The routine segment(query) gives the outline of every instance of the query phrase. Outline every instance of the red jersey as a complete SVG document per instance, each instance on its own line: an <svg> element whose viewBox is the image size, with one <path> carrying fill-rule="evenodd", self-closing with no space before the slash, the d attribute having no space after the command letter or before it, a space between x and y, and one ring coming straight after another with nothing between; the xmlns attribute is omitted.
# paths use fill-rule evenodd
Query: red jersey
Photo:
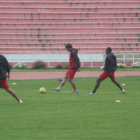
<svg viewBox="0 0 140 140"><path fill-rule="evenodd" d="M69 69L75 69L75 70L80 68L80 63L79 58L77 54L78 54L78 50L74 48L73 47L70 53L69 62Z"/></svg>

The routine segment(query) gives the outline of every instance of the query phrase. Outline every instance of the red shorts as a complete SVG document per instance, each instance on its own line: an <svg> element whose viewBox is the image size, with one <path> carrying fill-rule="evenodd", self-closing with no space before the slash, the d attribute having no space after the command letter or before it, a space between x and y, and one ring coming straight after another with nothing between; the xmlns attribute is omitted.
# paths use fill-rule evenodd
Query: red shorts
<svg viewBox="0 0 140 140"><path fill-rule="evenodd" d="M108 77L112 80L115 80L115 72L113 72L109 73L108 71L104 71L100 76L101 79L104 80Z"/></svg>
<svg viewBox="0 0 140 140"><path fill-rule="evenodd" d="M77 71L78 70L74 70L68 69L66 73L66 74L68 77L68 79L73 79L75 75L75 74Z"/></svg>
<svg viewBox="0 0 140 140"><path fill-rule="evenodd" d="M7 80L0 80L0 88L2 88L6 89L10 88L7 82Z"/></svg>

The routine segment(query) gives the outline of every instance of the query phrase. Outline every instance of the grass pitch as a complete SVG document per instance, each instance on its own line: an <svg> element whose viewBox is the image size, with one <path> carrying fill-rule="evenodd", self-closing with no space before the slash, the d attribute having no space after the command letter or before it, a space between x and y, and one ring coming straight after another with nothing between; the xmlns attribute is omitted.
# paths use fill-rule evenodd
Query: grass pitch
<svg viewBox="0 0 140 140"><path fill-rule="evenodd" d="M124 87L126 91L125 95L121 93L119 89L108 79L102 82L100 87L95 95L89 95L89 93L92 89L95 84L96 78L81 78L75 79L75 81L79 90L79 95L72 95L72 88L68 82L62 90L58 93L52 89L59 85L58 79L48 80L34 80L8 81L11 88L16 91L18 96L24 101L24 104L18 104L15 99L14 99L3 90L0 90L0 136L1 140L139 140L140 138L140 117L140 96L139 89L140 77L116 77L118 82L127 84ZM48 92L45 94L39 94L39 87L45 87ZM120 102L116 104L115 100L120 100ZM11 84L16 81L16 85Z"/></svg>

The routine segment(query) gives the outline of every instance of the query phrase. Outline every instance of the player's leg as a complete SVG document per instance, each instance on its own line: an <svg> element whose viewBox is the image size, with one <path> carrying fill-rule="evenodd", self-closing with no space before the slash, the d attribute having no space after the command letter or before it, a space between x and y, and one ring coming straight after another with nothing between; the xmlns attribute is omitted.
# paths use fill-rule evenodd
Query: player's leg
<svg viewBox="0 0 140 140"><path fill-rule="evenodd" d="M61 89L65 84L68 77L69 76L65 75L61 83L58 87L59 88L55 88L55 90L59 92Z"/></svg>
<svg viewBox="0 0 140 140"><path fill-rule="evenodd" d="M77 87L76 89L76 85L73 80L77 70L70 70L68 75L68 79L73 88L74 89L73 94L77 94L78 92Z"/></svg>
<svg viewBox="0 0 140 140"><path fill-rule="evenodd" d="M115 79L112 79L112 82L123 92L121 93L125 93L125 91Z"/></svg>
<svg viewBox="0 0 140 140"><path fill-rule="evenodd" d="M114 72L109 76L112 81L122 92L123 93L125 93L125 91L121 86L115 79L115 72Z"/></svg>
<svg viewBox="0 0 140 140"><path fill-rule="evenodd" d="M14 92L11 88L5 88L6 91L11 95L21 104L23 103L23 101L17 97L16 92L15 94L15 90Z"/></svg>
<svg viewBox="0 0 140 140"><path fill-rule="evenodd" d="M11 95L20 103L21 101L17 96L15 92L16 91L14 91L10 88L5 88L6 91Z"/></svg>
<svg viewBox="0 0 140 140"><path fill-rule="evenodd" d="M66 80L68 77L69 76L65 75L59 87L60 89L65 85L66 81Z"/></svg>
<svg viewBox="0 0 140 140"><path fill-rule="evenodd" d="M103 80L99 77L96 82L96 83L92 92L89 93L91 94L95 94L96 91L99 87L102 81Z"/></svg>
<svg viewBox="0 0 140 140"><path fill-rule="evenodd" d="M9 86L7 82L7 80L0 80L0 87L4 89L6 90L4 91L6 91L16 99L19 103L23 103L23 101L18 98L15 92L15 91L12 90Z"/></svg>
<svg viewBox="0 0 140 140"><path fill-rule="evenodd" d="M95 94L96 91L99 87L102 81L106 79L108 77L108 73L109 72L106 71L102 72L102 73L97 80L95 85L93 91L88 94Z"/></svg>
<svg viewBox="0 0 140 140"><path fill-rule="evenodd" d="M69 79L69 81L73 88L74 89L73 94L77 93L76 94L78 93L77 87L76 89L76 85L73 80L74 79Z"/></svg>

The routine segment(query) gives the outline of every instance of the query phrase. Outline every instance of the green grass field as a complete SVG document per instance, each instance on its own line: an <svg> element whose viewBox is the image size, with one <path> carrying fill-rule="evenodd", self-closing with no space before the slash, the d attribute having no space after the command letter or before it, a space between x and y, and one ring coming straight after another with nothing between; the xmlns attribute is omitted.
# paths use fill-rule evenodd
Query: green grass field
<svg viewBox="0 0 140 140"><path fill-rule="evenodd" d="M53 88L57 87L59 83L57 79L49 80L28 80L14 81L18 84L12 85L13 80L9 81L9 84L17 93L24 102L24 104L19 104L9 95L5 91L1 89L0 92L0 139L3 140L139 140L140 138L140 98L139 88L140 82L140 76L135 77L119 77L115 78L121 83L126 83L125 89L127 92L125 95L121 93L119 89L108 79L103 82L95 95L89 95L89 93L92 89L95 83L96 78L81 78L75 79L78 88L80 93L77 95L72 95L72 88L68 82L60 93L56 93ZM45 94L39 94L38 92L40 87L45 87L48 92ZM120 103L116 103L115 100L120 100Z"/></svg>
<svg viewBox="0 0 140 140"><path fill-rule="evenodd" d="M46 69L11 69L11 72L64 72L68 69L61 69L50 68ZM117 68L117 71L140 71L140 68L133 68L129 67L131 68ZM87 71L85 72L90 71L104 71L102 69L96 68L80 68L80 71Z"/></svg>

